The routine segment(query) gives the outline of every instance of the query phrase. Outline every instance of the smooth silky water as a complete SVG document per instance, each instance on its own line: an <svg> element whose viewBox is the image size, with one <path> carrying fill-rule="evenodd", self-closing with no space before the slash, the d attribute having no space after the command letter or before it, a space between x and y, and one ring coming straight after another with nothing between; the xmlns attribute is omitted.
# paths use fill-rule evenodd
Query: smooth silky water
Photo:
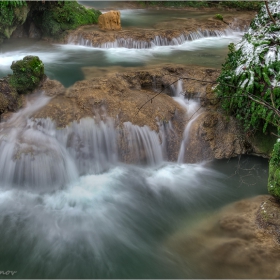
<svg viewBox="0 0 280 280"><path fill-rule="evenodd" d="M129 148L137 156L138 150L144 150L148 157L147 164L128 165L120 162L117 144L118 130L114 128L114 120L109 118L105 121L97 121L88 118L74 123L63 129L56 129L56 125L49 119L29 119L33 112L46 104L50 100L38 92L31 98L27 107L15 114L8 122L0 124L0 223L0 271L18 271L12 278L196 278L195 269L182 262L178 256L166 248L165 243L168 238L183 228L191 231L192 225L226 204L245 198L267 193L266 186L268 165L266 159L244 156L227 160L218 160L196 164L172 163L165 160L163 152L164 148L158 136L147 127L140 128L128 122L124 124ZM183 46L157 47L149 50L115 49L96 49L77 46L52 45L48 43L31 40L12 40L1 45L0 64L1 77L11 72L9 68L13 60L18 60L27 55L37 55L43 60L48 77L61 81L66 87L83 78L81 67L88 66L128 66L153 65L165 62L176 62L214 67L220 67L225 58L228 43L240 39L240 34L220 38L207 38L187 43Z"/></svg>

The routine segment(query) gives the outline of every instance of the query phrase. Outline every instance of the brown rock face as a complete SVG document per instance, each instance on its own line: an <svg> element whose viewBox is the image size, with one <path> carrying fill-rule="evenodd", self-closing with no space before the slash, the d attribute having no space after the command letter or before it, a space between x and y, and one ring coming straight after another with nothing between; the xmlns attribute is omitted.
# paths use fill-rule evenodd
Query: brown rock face
<svg viewBox="0 0 280 280"><path fill-rule="evenodd" d="M186 263L191 263L197 272L198 278L220 278L224 279L251 278L255 279L266 278L274 278L279 279L280 275L280 255L279 244L271 236L271 228L262 229L256 222L257 215L262 215L261 219L265 219L269 220L270 208L279 213L279 205L269 201L269 196L258 196L253 198L239 201L223 208L216 214L210 217L193 229L182 231L171 237L168 241L168 246L172 251L177 253ZM268 225L269 221L262 223Z"/></svg>
<svg viewBox="0 0 280 280"><path fill-rule="evenodd" d="M99 28L102 30L115 30L113 31L121 30L121 26L120 13L119 11L110 11L99 16L98 21Z"/></svg>
<svg viewBox="0 0 280 280"><path fill-rule="evenodd" d="M21 106L23 102L23 96L19 96L15 89L9 83L7 78L4 78L0 79L0 115L2 120L2 114L4 113L17 111Z"/></svg>
<svg viewBox="0 0 280 280"><path fill-rule="evenodd" d="M185 144L184 162L192 163L205 160L227 158L251 152L251 148L241 128L234 118L225 116L219 108L219 104L212 90L212 84L219 74L219 70L200 67L184 67L173 64L167 64L157 68L144 67L139 69L117 67L109 73L103 68L87 67L83 69L86 80L79 82L67 89L57 82L47 80L40 89L45 91L47 95L54 97L47 106L38 112L34 117L43 118L49 117L56 122L57 126L61 128L66 126L72 122L87 117L94 117L96 113L100 114L101 107L105 109L107 116L117 120L119 127L126 121L141 127L147 125L151 129L158 132L158 122L166 125L171 122L174 130L166 131L166 142L169 160L173 161L177 160L183 133L187 123L194 119L186 117L186 111L168 95L173 95L170 85L176 83L179 77L183 78L184 95L188 98L199 97L201 101L200 114L191 125L188 140ZM151 101L151 99L157 93L162 92ZM192 79L184 79L184 77L188 77Z"/></svg>

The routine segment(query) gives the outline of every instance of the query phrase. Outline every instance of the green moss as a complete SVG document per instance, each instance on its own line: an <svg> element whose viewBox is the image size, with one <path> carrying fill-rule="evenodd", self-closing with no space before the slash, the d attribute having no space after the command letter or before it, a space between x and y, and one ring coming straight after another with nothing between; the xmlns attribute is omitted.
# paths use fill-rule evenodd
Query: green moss
<svg viewBox="0 0 280 280"><path fill-rule="evenodd" d="M36 25L42 32L44 36L50 36L57 37L63 34L64 30L71 30L77 28L78 26L97 23L98 22L98 18L101 13L100 11L92 9L87 9L75 1L59 1L54 3L51 1L49 2L45 2L45 7L40 3L34 6L32 12L34 21Z"/></svg>
<svg viewBox="0 0 280 280"><path fill-rule="evenodd" d="M11 76L9 81L12 86L19 92L17 93L27 93L33 91L39 84L43 78L44 76L44 65L40 59L36 56L27 56L20 60L12 63L11 68L13 71L13 75Z"/></svg>
<svg viewBox="0 0 280 280"><path fill-rule="evenodd" d="M29 7L26 5L25 1L18 1L22 3L21 5L15 5L9 4L10 2L9 1L5 1L1 2L0 0L0 43L4 39L10 38L11 35L18 25L20 25L24 23L27 17L29 11ZM17 1L11 1L11 4L12 3ZM4 4L4 2L8 2Z"/></svg>
<svg viewBox="0 0 280 280"><path fill-rule="evenodd" d="M276 48L280 42L279 38L274 34L270 33L271 22L268 17L263 17L263 12L263 8L253 22L252 27L258 26L258 32L251 30L245 34L242 42L235 47L234 43L229 45L229 53L226 62L223 64L221 73L218 79L218 85L216 88L216 93L221 99L222 107L230 114L235 116L244 126L245 130L252 134L257 131L261 131L266 132L268 125L278 127L280 123L278 116L268 107L271 106L276 108L280 108L280 88L278 82L280 77L279 73L280 67L280 61L266 61L267 55L271 48ZM256 102L249 98L252 97L261 102ZM269 106L262 105L267 103ZM263 25L259 25L260 21Z"/></svg>
<svg viewBox="0 0 280 280"><path fill-rule="evenodd" d="M216 14L215 17L217 19L223 21L223 16L220 14Z"/></svg>
<svg viewBox="0 0 280 280"><path fill-rule="evenodd" d="M268 188L268 192L272 195L279 200L280 200L280 142L277 142L274 146L273 153L272 151L272 156L269 163L269 169Z"/></svg>

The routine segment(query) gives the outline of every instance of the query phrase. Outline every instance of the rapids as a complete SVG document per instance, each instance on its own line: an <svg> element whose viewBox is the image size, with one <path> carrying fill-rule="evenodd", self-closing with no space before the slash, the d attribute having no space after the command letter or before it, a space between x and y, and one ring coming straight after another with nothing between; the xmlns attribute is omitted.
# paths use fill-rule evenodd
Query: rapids
<svg viewBox="0 0 280 280"><path fill-rule="evenodd" d="M13 278L190 278L196 278L195 269L166 247L165 242L173 233L183 228L190 231L195 223L226 204L243 198L266 193L267 169L267 160L253 157L240 157L234 159L188 164L181 162L193 118L186 127L177 163L166 161L166 151L165 134L168 129L172 130L172 123L160 124L158 133L146 126L140 127L128 122L118 126L117 119L107 118L106 113L93 119L85 118L59 130L51 119L35 119L31 117L33 113L43 107L50 99L39 92L31 96L26 107L13 115L7 122L0 122L0 271L17 271ZM10 73L9 67L13 60L18 60L29 54L38 55L44 63L48 77L60 80L66 87L83 78L82 66L138 66L144 64L152 65L171 61L199 65L219 67L225 58L228 43L240 39L241 32L219 37L207 37L170 46L154 46L149 49L107 48L96 48L74 45L54 45L44 42L22 39L12 40L1 45L0 62L0 77ZM189 118L198 114L199 103L194 100L188 100L181 94L184 90L180 81L173 89L174 99L184 107ZM126 164L121 160L124 152L133 156L133 164ZM120 140L127 144L126 152L120 148ZM135 12L131 11L127 15L131 16Z"/></svg>

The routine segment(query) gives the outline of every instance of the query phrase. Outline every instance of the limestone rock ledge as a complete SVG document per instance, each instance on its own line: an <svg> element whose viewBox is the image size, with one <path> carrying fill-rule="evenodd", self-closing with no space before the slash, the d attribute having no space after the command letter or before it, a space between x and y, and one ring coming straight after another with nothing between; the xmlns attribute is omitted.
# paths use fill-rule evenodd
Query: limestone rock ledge
<svg viewBox="0 0 280 280"><path fill-rule="evenodd" d="M167 132L168 141L169 160L177 161L184 130L188 120L185 109L172 99L172 91L170 85L180 78L187 77L192 79L183 79L183 86L186 98L198 97L201 101L200 114L192 124L185 150L184 162L191 163L207 160L228 158L243 154L255 153L249 139L234 118L226 116L219 108L218 102L212 90L212 85L219 74L219 70L200 67L190 67L171 64L167 64L156 68L147 67L139 68L124 68L118 67L107 74L104 69L92 67L85 68L84 71L86 80L78 82L66 90L59 82L49 80L45 81L41 88L48 95L53 97L49 104L48 104L33 116L39 118L45 118L49 117L55 121L58 127L65 127L70 123L86 117L94 117L98 115L110 117L116 120L116 126L121 126L125 122L130 122L141 127L146 125L155 131L159 131L159 124L166 125L172 122L172 129ZM155 99L150 100L153 96L160 92Z"/></svg>

